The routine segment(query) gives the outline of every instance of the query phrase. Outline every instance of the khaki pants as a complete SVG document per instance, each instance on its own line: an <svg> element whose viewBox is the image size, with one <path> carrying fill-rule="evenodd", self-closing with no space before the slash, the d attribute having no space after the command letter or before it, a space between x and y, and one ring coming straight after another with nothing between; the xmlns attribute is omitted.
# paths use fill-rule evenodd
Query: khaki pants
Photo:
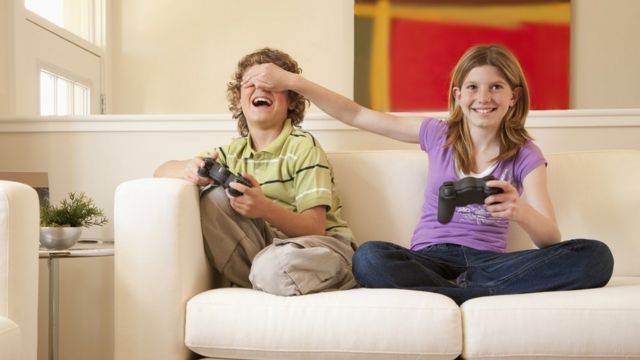
<svg viewBox="0 0 640 360"><path fill-rule="evenodd" d="M272 228L263 219L250 219L235 212L231 207L222 187L216 187L202 193L200 201L201 221L206 253L211 265L231 283L241 287L252 287L272 294L285 296L309 294L322 291L350 289L357 286L350 267L353 253L350 236L338 233L329 233L325 236L314 235L291 238Z"/></svg>

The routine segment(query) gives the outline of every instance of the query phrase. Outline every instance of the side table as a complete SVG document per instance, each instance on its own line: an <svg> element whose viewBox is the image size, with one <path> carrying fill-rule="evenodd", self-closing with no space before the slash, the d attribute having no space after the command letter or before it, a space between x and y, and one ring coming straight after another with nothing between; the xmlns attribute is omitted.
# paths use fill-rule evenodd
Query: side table
<svg viewBox="0 0 640 360"><path fill-rule="evenodd" d="M108 242L88 240L81 240L70 249L62 250L52 250L40 247L39 254L39 258L48 258L49 280L49 325L48 334L49 338L48 349L48 360L58 360L58 322L59 300L59 288L58 260L64 258L91 257L114 256L114 250L113 242Z"/></svg>

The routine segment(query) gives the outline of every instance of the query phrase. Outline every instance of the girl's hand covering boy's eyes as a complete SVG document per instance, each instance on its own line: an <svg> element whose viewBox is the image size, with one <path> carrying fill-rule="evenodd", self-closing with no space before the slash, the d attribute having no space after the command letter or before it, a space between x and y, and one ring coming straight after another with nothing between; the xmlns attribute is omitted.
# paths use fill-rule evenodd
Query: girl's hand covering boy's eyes
<svg viewBox="0 0 640 360"><path fill-rule="evenodd" d="M495 194L490 196L485 199L485 203L486 209L490 212L493 217L504 218L511 220L516 220L522 208L524 201L519 195L515 187L508 182L500 180L492 180L487 182L487 186L501 188L504 193Z"/></svg>
<svg viewBox="0 0 640 360"><path fill-rule="evenodd" d="M242 87L247 87L254 86L260 89L270 91L280 91L289 90L289 86L295 74L289 72L272 63L266 63L253 66L246 71L244 75L241 84Z"/></svg>

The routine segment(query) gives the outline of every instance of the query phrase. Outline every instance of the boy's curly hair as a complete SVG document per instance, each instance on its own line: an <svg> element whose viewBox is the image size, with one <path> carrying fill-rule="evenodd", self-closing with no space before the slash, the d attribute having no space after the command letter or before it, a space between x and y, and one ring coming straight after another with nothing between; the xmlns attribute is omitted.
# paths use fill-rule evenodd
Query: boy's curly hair
<svg viewBox="0 0 640 360"><path fill-rule="evenodd" d="M241 136L247 136L249 132L247 122L240 103L241 89L241 84L244 73L249 68L255 65L267 63L272 63L287 71L299 74L303 71L291 56L279 50L265 47L243 57L238 63L235 73L230 81L227 85L227 98L229 102L229 108L233 118L238 120L237 128ZM310 101L294 91L288 91L289 109L287 115L291 120L292 125L299 125L303 120L304 114Z"/></svg>

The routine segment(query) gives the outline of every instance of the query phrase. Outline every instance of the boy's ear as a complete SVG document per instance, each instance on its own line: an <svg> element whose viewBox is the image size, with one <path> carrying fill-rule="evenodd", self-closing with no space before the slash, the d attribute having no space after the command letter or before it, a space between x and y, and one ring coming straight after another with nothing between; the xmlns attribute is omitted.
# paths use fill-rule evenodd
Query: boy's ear
<svg viewBox="0 0 640 360"><path fill-rule="evenodd" d="M287 106L288 110L294 110L295 106L294 102L289 95L289 93L288 92L287 99Z"/></svg>

